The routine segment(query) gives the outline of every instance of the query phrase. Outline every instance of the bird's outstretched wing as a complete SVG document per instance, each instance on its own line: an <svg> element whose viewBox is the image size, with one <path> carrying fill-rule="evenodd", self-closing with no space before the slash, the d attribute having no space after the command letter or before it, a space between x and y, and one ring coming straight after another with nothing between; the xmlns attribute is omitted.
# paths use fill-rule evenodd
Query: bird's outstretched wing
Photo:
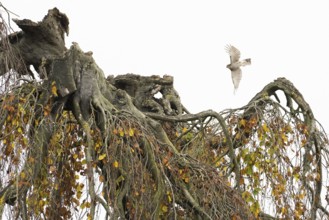
<svg viewBox="0 0 329 220"><path fill-rule="evenodd" d="M238 49L231 45L226 45L225 49L230 56L231 64L239 61L240 57L240 51Z"/></svg>
<svg viewBox="0 0 329 220"><path fill-rule="evenodd" d="M240 68L238 68L236 69L231 71L231 75L234 86L234 93L235 93L239 86L239 84L241 80L242 76L242 72Z"/></svg>

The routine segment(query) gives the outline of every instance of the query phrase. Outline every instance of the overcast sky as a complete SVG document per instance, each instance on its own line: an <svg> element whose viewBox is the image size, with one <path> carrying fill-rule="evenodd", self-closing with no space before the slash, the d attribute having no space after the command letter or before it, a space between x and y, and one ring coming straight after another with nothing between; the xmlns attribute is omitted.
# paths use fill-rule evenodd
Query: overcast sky
<svg viewBox="0 0 329 220"><path fill-rule="evenodd" d="M308 1L304 0L247 0L213 1L173 0L160 1L152 0L124 1L73 1L31 0L27 1L17 0L0 0L4 6L19 15L19 19L27 18L38 22L47 14L47 10L56 7L70 18L70 33L66 40L68 48L74 40L85 51L93 51L93 56L106 75L110 74L115 75L129 73L145 75L161 75L168 74L174 76L175 87L181 97L183 104L193 113L209 109L220 111L224 109L240 107L244 105L267 84L279 77L286 77L297 87L311 107L317 119L329 130L328 112L327 108L329 96L328 80L329 70L329 0ZM226 67L229 61L229 57L224 50L225 44L232 44L240 50L242 58L251 58L252 65L243 68L243 75L238 92L234 95L230 72Z"/></svg>

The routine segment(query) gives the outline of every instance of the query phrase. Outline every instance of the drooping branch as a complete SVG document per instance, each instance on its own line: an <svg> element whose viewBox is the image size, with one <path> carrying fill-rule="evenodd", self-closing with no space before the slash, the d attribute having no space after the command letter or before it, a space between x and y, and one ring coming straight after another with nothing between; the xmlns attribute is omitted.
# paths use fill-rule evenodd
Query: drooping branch
<svg viewBox="0 0 329 220"><path fill-rule="evenodd" d="M15 205L18 198L22 209L36 208L32 214L30 209L20 214L23 219L30 215L38 217L41 213L50 218L56 214L56 210L60 207L59 216L70 219L72 207L84 207L93 219L97 204L102 204L110 218L131 219L135 218L154 219L202 218L215 219L254 219L251 213L261 218L272 218L261 211L249 192L257 194L259 189L252 188L260 181L259 175L246 181L255 184L246 187L245 176L254 173L266 171L276 168L273 164L280 162L294 168L288 157L278 155L288 144L286 133L291 134L288 125L279 117L278 108L295 121L302 121L307 125L300 128L303 135L308 138L305 147L306 153L315 157L313 165L320 174L321 154L323 142L316 134L315 120L312 111L301 95L289 81L281 78L268 85L231 119L230 114L218 113L210 110L191 115L183 106L173 84L173 76L154 76L146 77L130 74L107 78L90 53L85 53L75 42L69 49L65 49L64 34L68 32L68 18L56 9L49 10L43 21L36 23L29 20L19 20L15 21L23 31L12 35L7 38L16 55L20 57L24 65L33 65L42 79L41 83L34 85L34 99L20 100L20 96L9 96L2 100L3 113L1 117L1 125L8 128L10 124L14 126L6 130L7 134L22 133L16 126L17 122L8 120L8 116L16 110L9 107L8 103L23 101L30 101L33 111L32 124L25 126L29 155L23 167L33 168L25 191L21 193L15 189L25 181L11 182L0 193L6 204ZM312 195L312 217L322 208L318 199L321 192L320 177L314 185L306 181L303 183ZM280 170L274 170L271 184L276 187L272 193L277 197L286 196L282 190L284 186L277 183L286 179L278 174ZM276 121L278 128L286 127L281 136L269 134L270 129L266 125ZM278 100L277 91L283 91L287 100L287 108L272 100L271 96ZM227 180L227 175L222 172L234 172L235 190ZM77 176L81 178L86 177L88 181L88 189L76 181ZM12 152L9 147L0 149L8 154L7 160L12 162ZM97 191L97 177L103 184L102 194ZM203 158L187 154L196 151L204 153ZM82 189L89 195L81 204ZM30 169L25 168L17 175L23 177ZM222 152L223 156L218 159L215 152ZM188 147L190 151L182 150L181 144ZM312 168L303 168L304 173L310 172ZM273 118L267 117L269 113L277 114ZM247 139L258 135L259 140ZM9 139L5 139L4 145L9 146ZM0 59L6 59L1 57L6 51L2 49ZM297 110L293 108L294 101L298 106ZM270 112L267 107L272 106L274 110ZM299 111L303 116L302 120L298 116ZM246 151L251 142L253 146ZM213 139L215 144L208 144ZM250 211L245 201L251 206ZM30 49L36 52L27 53ZM273 147L272 151L266 150Z"/></svg>
<svg viewBox="0 0 329 220"><path fill-rule="evenodd" d="M317 214L322 208L320 203L322 184L323 171L322 160L324 149L328 142L327 138L323 137L321 130L316 120L310 107L301 94L294 86L291 82L284 78L278 78L278 79L264 87L264 89L260 92L245 106L237 111L243 112L238 116L238 120L233 133L234 146L237 148L242 148L249 143L257 143L253 138L258 136L260 140L260 144L265 144L265 147L272 148L268 151L279 150L283 155L277 154L281 161L287 161L290 155L285 155L286 151L283 147L281 151L279 146L288 146L293 143L292 141L288 141L289 134L294 134L297 139L301 136L302 142L300 147L298 141L294 142L298 148L302 149L301 167L295 167L295 162L288 163L291 170L297 170L301 168L301 181L303 189L307 189L307 193L310 197L309 210L311 218L315 218ZM280 103L278 91L282 92L287 102L285 106ZM268 137L268 132L272 132L268 141L264 141L264 135ZM318 176L313 179L308 178L314 173ZM271 99L272 95L275 99L275 101ZM279 180L280 184L285 184ZM295 127L293 132L292 126ZM299 157L299 153L295 156Z"/></svg>
<svg viewBox="0 0 329 220"><path fill-rule="evenodd" d="M234 151L234 147L231 138L224 120L220 114L211 110L206 110L208 111L204 111L197 114L188 114L176 116L167 116L151 113L144 113L148 116L158 120L176 122L187 122L197 120L203 120L208 117L212 117L216 119L221 126L226 138L229 148L229 155L234 165L234 170L236 177L236 185L235 185L239 191L240 173L239 166Z"/></svg>
<svg viewBox="0 0 329 220"><path fill-rule="evenodd" d="M263 111L264 113L266 105L276 105L270 97L274 96L276 100L280 101L280 100L277 94L278 91L282 91L287 99L287 106L290 110L288 113L293 117L299 120L303 120L309 130L309 134L310 133L314 132L315 126L315 119L311 109L308 104L304 99L302 95L293 85L290 81L284 78L277 78L274 82L270 83L264 87L261 91L254 96L251 100L244 108L245 110L240 118L244 120L249 120L252 118L256 120L255 123L257 124L261 119ZM236 147L241 146L240 138L233 137L234 145ZM304 119L298 117L297 109L300 109ZM246 139L254 134L249 132L244 134ZM292 100L299 106L295 109L293 109ZM288 111L283 107L281 108L286 111ZM251 131L255 132L256 130Z"/></svg>
<svg viewBox="0 0 329 220"><path fill-rule="evenodd" d="M264 100L264 97L268 96L268 97L273 95L277 97L277 91L282 91L284 94L287 100L286 106L289 108L291 113L294 114L299 109L301 109L301 113L304 115L305 121L307 124L311 125L313 119L314 121L314 116L312 111L309 105L305 100L302 95L294 85L288 80L284 78L279 78L274 81L275 82L270 83L263 88L259 93L255 95L249 103L250 104L256 102L260 100ZM294 101L298 106L296 110L295 108L294 110L292 101Z"/></svg>
<svg viewBox="0 0 329 220"><path fill-rule="evenodd" d="M250 102L251 103L259 102L258 108L263 108L259 104L262 105L266 103L266 101L263 102L259 100L264 100L264 96L276 96L277 91L282 91L284 94L287 101L286 106L290 111L290 115L300 121L303 121L306 127L307 131L308 140L305 148L307 152L311 151L315 154L317 166L317 170L316 172L320 174L320 177L322 176L322 162L321 149L324 147L325 143L319 139L318 133L318 129L316 127L316 121L313 114L312 110L309 105L305 100L302 95L294 86L291 82L284 78L278 78L278 79L264 87L264 89L255 96ZM320 202L320 198L322 186L322 178L319 178L318 177L315 189L313 193L313 199L311 211L311 218L316 218L316 209L319 208ZM304 169L304 174L308 171L307 167L310 167L305 164ZM249 116L253 110L251 109L244 114ZM304 160L307 164L307 157L308 153L306 153ZM297 105L296 109L292 106L294 101ZM303 117L302 118L298 116L300 113ZM306 186L307 184L305 181L304 183Z"/></svg>

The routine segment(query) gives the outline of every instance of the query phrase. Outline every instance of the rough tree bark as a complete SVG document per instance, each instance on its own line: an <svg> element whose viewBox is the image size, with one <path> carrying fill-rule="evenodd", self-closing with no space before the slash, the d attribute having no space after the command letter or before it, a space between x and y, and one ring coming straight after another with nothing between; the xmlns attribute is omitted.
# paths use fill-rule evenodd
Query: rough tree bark
<svg viewBox="0 0 329 220"><path fill-rule="evenodd" d="M232 132L222 114L212 111L190 114L181 103L179 96L173 85L173 76L153 76L147 77L131 74L107 77L97 65L90 52L84 53L75 42L68 50L65 46L64 33L68 34L69 19L56 8L50 10L41 22L36 23L27 19L14 21L22 30L3 39L10 47L2 47L0 53L0 76L14 69L20 74L32 74L28 69L32 64L42 80L38 84L34 81L22 85L18 94L12 89L12 94L29 96L30 115L29 124L25 129L28 142L27 158L18 173L0 188L1 215L5 204L15 205L20 209L19 214L23 219L28 219L31 214L28 210L31 204L27 204L27 197L32 198L34 188L42 186L56 168L57 174L51 177L54 182L54 187L49 186L49 203L41 207L47 207L45 214L50 220L59 214L64 218L72 217L70 211L61 209L63 206L74 207L74 202L65 200L64 196L79 190L79 184L75 183L70 192L63 189L77 171L81 171L88 181L88 205L84 204L89 208L88 217L94 218L97 204L101 204L110 218L136 219L180 219L184 218L203 219L255 219L241 195L241 169L235 152L244 142ZM209 121L216 121L224 135L227 154L233 164L230 168L235 175L235 185L231 187L215 167L200 161L184 153L179 145L181 137L177 137L176 132L185 128L195 132L195 138L204 131ZM314 134L314 118L311 110L299 92L285 79L278 79L256 95L240 119L248 120L265 108L268 98L278 90L284 91L292 112L299 111L292 108L291 99L296 102L303 113L310 134ZM321 192L321 183L313 189L312 217L316 216L316 210L322 207L318 200ZM74 141L83 143L76 147L71 140L72 149L54 148L54 147L77 134L81 135ZM315 143L317 162L321 164L320 153L323 141L315 135L308 142ZM97 192L95 179L97 174L103 183L102 193ZM65 127L69 132L57 139L58 131L62 131ZM263 213L255 213L264 220L273 218ZM81 152L76 157L65 153L77 150ZM1 118L0 125L4 128L7 115ZM245 138L249 138L256 129L244 133ZM70 173L69 177L59 175L60 171ZM75 162L81 155L84 163ZM70 168L67 162L71 160L75 161ZM5 107L7 98L2 98L2 103ZM74 124L74 132L67 128ZM162 98L154 98L157 93L161 94ZM57 156L52 157L53 152L58 152ZM315 148L311 145L310 152ZM1 142L4 147L6 142ZM53 158L54 162L48 159Z"/></svg>

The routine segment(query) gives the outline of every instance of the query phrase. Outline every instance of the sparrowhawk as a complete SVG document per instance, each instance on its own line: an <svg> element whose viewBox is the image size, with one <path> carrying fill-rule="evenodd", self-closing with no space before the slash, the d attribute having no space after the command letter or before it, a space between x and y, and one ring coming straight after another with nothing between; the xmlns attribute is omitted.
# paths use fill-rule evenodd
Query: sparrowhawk
<svg viewBox="0 0 329 220"><path fill-rule="evenodd" d="M233 80L234 88L234 94L238 88L240 81L242 77L241 66L251 65L251 60L250 58L242 60L238 60L240 59L240 52L238 49L231 45L227 45L225 48L225 49L228 53L230 56L230 65L229 63L226 67L231 70L232 82Z"/></svg>

